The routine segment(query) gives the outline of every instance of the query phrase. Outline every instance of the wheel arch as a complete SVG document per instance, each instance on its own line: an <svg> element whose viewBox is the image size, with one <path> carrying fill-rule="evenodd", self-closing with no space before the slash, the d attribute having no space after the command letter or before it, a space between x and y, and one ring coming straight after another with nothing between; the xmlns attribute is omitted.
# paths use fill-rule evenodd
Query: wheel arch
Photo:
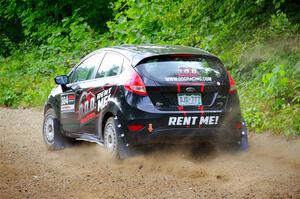
<svg viewBox="0 0 300 199"><path fill-rule="evenodd" d="M44 116L48 110L52 108L53 109L52 105L49 103L47 103L44 108Z"/></svg>
<svg viewBox="0 0 300 199"><path fill-rule="evenodd" d="M53 109L58 119L60 118L60 109L59 105L57 101L54 97L50 96L44 107L44 115L45 115L47 111L51 108Z"/></svg>
<svg viewBox="0 0 300 199"><path fill-rule="evenodd" d="M111 101L109 101L109 105L106 110L101 110L100 112L96 126L97 136L99 136L99 139L102 140L103 138L104 133L105 125L107 121L110 117L117 117L119 122L121 123L122 117L123 119L122 114L121 110L123 110L119 107L119 103L115 103L117 102L113 100Z"/></svg>
<svg viewBox="0 0 300 199"><path fill-rule="evenodd" d="M105 125L107 121L110 117L115 117L115 116L112 112L108 111L108 113L107 111L103 117L101 124L101 135L103 138Z"/></svg>

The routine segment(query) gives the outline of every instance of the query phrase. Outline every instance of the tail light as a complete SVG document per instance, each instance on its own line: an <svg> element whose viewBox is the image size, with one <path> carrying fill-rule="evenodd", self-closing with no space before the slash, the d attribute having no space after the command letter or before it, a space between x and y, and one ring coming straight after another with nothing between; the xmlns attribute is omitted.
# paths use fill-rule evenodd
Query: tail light
<svg viewBox="0 0 300 199"><path fill-rule="evenodd" d="M242 125L242 123L240 122L236 122L235 127L237 129L241 129Z"/></svg>
<svg viewBox="0 0 300 199"><path fill-rule="evenodd" d="M231 94L235 94L237 90L237 88L235 82L231 76L228 71L226 71L229 79L229 88L228 93Z"/></svg>
<svg viewBox="0 0 300 199"><path fill-rule="evenodd" d="M141 78L137 73L136 71L132 69L129 74L129 80L125 82L124 87L127 90L133 93L141 95L146 96L148 95L146 91L145 85Z"/></svg>

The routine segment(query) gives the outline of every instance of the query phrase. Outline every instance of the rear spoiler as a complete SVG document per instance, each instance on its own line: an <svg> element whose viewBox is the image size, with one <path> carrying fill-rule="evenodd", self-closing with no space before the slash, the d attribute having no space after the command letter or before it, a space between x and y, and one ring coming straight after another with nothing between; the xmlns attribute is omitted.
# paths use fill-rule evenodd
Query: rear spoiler
<svg viewBox="0 0 300 199"><path fill-rule="evenodd" d="M149 54L147 57L146 54L138 54L134 56L131 63L132 67L135 67L140 64L144 63L152 59L154 59L162 57L191 57L195 56L202 57L218 59L221 63L221 60L215 56L210 54L188 54L190 53L185 54L181 53L182 54L166 54L154 55L150 53Z"/></svg>

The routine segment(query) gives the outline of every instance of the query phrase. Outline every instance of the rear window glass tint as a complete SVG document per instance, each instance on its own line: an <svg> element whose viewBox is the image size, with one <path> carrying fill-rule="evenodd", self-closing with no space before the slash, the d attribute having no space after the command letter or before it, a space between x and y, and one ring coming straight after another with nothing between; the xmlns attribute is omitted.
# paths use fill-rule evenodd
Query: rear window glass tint
<svg viewBox="0 0 300 199"><path fill-rule="evenodd" d="M153 58L137 66L139 71L149 78L160 81L177 82L208 82L215 81L221 78L225 72L222 66L222 64L218 59L210 57L195 56L185 57L173 57L163 57Z"/></svg>

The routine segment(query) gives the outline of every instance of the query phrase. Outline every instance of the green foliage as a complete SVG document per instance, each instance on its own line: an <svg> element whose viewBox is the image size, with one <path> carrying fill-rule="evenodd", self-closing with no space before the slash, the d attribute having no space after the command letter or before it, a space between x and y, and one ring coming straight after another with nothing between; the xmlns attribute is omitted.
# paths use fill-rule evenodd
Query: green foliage
<svg viewBox="0 0 300 199"><path fill-rule="evenodd" d="M82 19L76 20L72 17L63 19L63 27L59 28L50 26L49 29L54 28L51 32L51 36L48 36L47 43L39 46L30 46L26 43L19 45L19 49L15 49L12 56L0 59L0 104L13 107L23 106L25 107L41 105L43 104L50 91L55 85L53 79L56 74L65 74L78 62L81 57L101 46L100 42L95 33Z"/></svg>
<svg viewBox="0 0 300 199"><path fill-rule="evenodd" d="M106 46L128 43L133 44L145 43L174 44L194 46L210 51L220 57L237 82L243 112L250 129L258 132L269 131L291 135L300 135L300 5L296 1L284 0L258 0L254 1L234 0L227 0L223 1L213 0L118 0L111 4L109 0L97 1L47 1L31 0L27 1L17 0L0 0L0 41L2 45L0 49L0 104L12 107L42 105L50 90L54 86L53 77L59 74L64 74L79 61L80 57L95 49Z"/></svg>
<svg viewBox="0 0 300 199"><path fill-rule="evenodd" d="M252 38L252 34L255 32L257 27L270 27L275 30L269 31L273 33L276 31L280 32L291 27L294 27L292 31L298 28L299 31L299 26L292 26L287 17L294 18L290 15L297 7L290 7L290 4L280 0L278 1L274 0L273 3L269 1L244 1L240 0L234 1L219 1L213 0L209 1L201 0L185 0L181 1L167 0L158 0L154 1L142 0L137 1L131 0L120 0L114 5L115 20L108 22L112 38L116 41L122 43L168 43L194 46L198 46L209 51L222 52L226 48L235 44L236 40L241 41L245 41ZM281 12L285 9L285 13Z"/></svg>
<svg viewBox="0 0 300 199"><path fill-rule="evenodd" d="M0 43L5 43L4 48L0 50L0 56L10 56L12 49L10 48L24 42L36 45L49 44L49 38L58 36L61 37L55 41L58 42L60 41L65 42L70 42L67 37L70 33L75 31L69 28L69 23L81 24L83 23L92 28L95 32L102 33L107 30L106 22L112 17L112 11L111 6L114 1L110 0L100 0L102 1L92 0L88 1L80 0L75 1L71 0L60 1L56 0L43 1L39 0L0 0ZM73 38L77 36L84 36L80 34L75 34ZM81 37L77 40L83 39ZM11 42L10 45L7 41Z"/></svg>
<svg viewBox="0 0 300 199"><path fill-rule="evenodd" d="M120 0L114 5L115 19L107 23L110 30L110 38L114 40L116 44L121 43L162 43L196 46L215 53L221 57L227 67L238 81L239 87L244 115L249 124L250 129L258 132L270 130L292 135L299 134L299 95L299 71L295 70L297 64L300 60L299 11L299 6L289 1L281 0L265 1L267 0L247 1L238 0L234 1L223 1L185 0L181 1L161 0L152 1L142 0L137 1L129 0Z"/></svg>
<svg viewBox="0 0 300 199"><path fill-rule="evenodd" d="M289 80L286 76L286 72L284 69L284 65L279 65L273 69L272 72L264 74L262 77L262 81L265 88L265 92L269 93L268 94L267 96L281 99L289 95Z"/></svg>

